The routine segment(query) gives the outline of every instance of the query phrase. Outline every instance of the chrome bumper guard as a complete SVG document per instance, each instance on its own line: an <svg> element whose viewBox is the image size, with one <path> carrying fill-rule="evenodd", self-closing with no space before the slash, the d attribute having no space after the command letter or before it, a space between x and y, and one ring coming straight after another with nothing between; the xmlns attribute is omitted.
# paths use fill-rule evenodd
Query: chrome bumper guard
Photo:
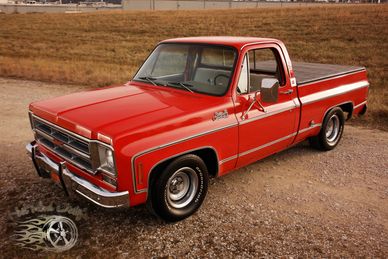
<svg viewBox="0 0 388 259"><path fill-rule="evenodd" d="M96 204L103 207L108 208L125 207L123 206L129 207L129 196L128 191L120 192L110 192L87 181L73 174L66 166L66 162L56 163L39 151L39 147L37 146L35 140L26 146L27 152L32 160L39 177L51 178L51 174L56 174L60 181L60 185L68 196L72 196L73 193L77 193Z"/></svg>

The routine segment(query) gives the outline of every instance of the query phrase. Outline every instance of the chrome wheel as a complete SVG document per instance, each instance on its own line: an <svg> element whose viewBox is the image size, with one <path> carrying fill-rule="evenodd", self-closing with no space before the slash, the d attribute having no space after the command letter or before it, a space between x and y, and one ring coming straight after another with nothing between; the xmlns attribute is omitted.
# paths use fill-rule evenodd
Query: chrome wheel
<svg viewBox="0 0 388 259"><path fill-rule="evenodd" d="M336 115L338 114L333 114L328 121L325 132L326 137L328 145L333 145L337 142L339 134L340 134L341 124L338 116Z"/></svg>
<svg viewBox="0 0 388 259"><path fill-rule="evenodd" d="M312 146L320 150L324 151L328 151L334 149L340 141L342 137L344 130L345 119L343 111L340 107L335 107L326 114L322 124L322 127L318 135L310 137L309 141Z"/></svg>
<svg viewBox="0 0 388 259"><path fill-rule="evenodd" d="M183 167L176 171L169 179L166 186L166 196L168 204L172 207L177 209L182 208L186 206L193 200L198 189L198 183L199 181L198 176L195 170L189 167Z"/></svg>
<svg viewBox="0 0 388 259"><path fill-rule="evenodd" d="M60 252L68 250L72 248L76 244L78 237L78 231L76 226L74 222L68 218L60 216L56 216L54 219L50 220L47 224L46 237L50 245L52 250L58 251Z"/></svg>

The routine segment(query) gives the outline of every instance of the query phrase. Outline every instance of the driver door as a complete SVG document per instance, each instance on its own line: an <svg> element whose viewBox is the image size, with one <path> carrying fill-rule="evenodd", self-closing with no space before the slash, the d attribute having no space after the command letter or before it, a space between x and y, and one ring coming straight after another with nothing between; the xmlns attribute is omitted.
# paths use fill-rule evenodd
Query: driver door
<svg viewBox="0 0 388 259"><path fill-rule="evenodd" d="M267 44L258 48L252 47L246 51L245 57L242 66L237 88L237 92L235 96L236 114L239 125L239 154L237 164L237 168L253 162L284 149L292 143L295 137L297 128L296 120L299 109L294 100L297 96L296 89L290 85L288 77L284 69L286 65L280 55L281 51L277 45ZM260 90L262 81L267 78L279 80L278 101L271 103L266 103L261 100L261 95Z"/></svg>

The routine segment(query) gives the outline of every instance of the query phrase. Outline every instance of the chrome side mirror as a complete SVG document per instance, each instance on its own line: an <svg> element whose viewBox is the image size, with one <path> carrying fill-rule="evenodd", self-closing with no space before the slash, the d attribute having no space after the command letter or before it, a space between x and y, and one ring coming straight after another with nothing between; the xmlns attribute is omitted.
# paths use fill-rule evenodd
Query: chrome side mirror
<svg viewBox="0 0 388 259"><path fill-rule="evenodd" d="M270 103L277 102L278 100L278 94L279 82L277 79L269 78L264 78L263 80L262 78L261 89L261 100L264 102Z"/></svg>

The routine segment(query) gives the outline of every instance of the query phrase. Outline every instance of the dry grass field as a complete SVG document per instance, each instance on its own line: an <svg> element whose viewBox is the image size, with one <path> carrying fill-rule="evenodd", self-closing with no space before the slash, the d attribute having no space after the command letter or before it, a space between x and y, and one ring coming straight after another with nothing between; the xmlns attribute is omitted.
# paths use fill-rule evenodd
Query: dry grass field
<svg viewBox="0 0 388 259"><path fill-rule="evenodd" d="M328 6L293 8L196 11L171 11L117 12L82 14L22 14L0 15L0 76L65 83L86 85L92 87L128 81L135 71L157 42L164 39L174 37L205 35L235 35L269 37L279 38L285 42L293 60L302 61L367 66L371 83L369 112L363 122L388 129L388 90L387 86L388 64L388 5L328 5Z"/></svg>

